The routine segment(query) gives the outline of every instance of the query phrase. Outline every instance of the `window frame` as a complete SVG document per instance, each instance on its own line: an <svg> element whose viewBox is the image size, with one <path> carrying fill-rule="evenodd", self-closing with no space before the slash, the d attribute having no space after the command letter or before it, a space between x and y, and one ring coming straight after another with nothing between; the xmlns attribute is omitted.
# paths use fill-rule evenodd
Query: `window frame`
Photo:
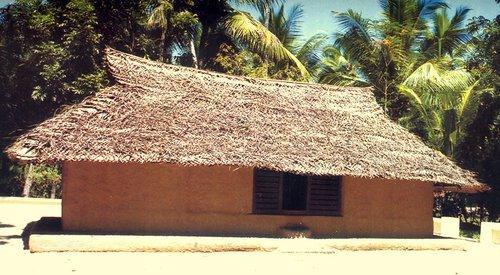
<svg viewBox="0 0 500 275"><path fill-rule="evenodd" d="M317 216L338 217L342 217L342 210L343 198L342 194L343 176L311 176L307 175L307 185L306 206L306 210L287 210L283 209L283 180L285 172L268 170L268 169L257 169L253 170L252 200L252 214L261 215L278 215L301 216ZM336 210L329 213L318 213L318 210L311 210L310 207L311 185L311 177L324 178L335 178L337 181L337 189L338 205ZM266 211L260 210L256 208L256 181L257 175L261 170L279 173L278 192L278 209L271 211Z"/></svg>

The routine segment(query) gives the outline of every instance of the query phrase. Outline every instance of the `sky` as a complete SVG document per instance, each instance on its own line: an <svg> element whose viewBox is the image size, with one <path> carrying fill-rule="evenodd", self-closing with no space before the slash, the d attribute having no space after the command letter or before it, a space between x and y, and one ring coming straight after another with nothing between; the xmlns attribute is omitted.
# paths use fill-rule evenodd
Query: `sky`
<svg viewBox="0 0 500 275"><path fill-rule="evenodd" d="M290 7L296 4L302 4L304 9L303 26L303 33L305 37L309 37L317 33L322 32L329 34L336 32L337 28L332 15L332 11L342 12L351 9L360 12L365 17L372 19L380 18L381 14L381 10L378 0L287 0L284 7ZM500 12L500 5L493 0L448 0L447 2L453 12L448 13L451 15L457 7L466 6L473 9L469 14L469 18L481 15L489 19L495 18ZM247 8L242 7L242 9L253 12Z"/></svg>
<svg viewBox="0 0 500 275"><path fill-rule="evenodd" d="M362 13L364 17L375 19L380 18L381 10L377 0L288 0L285 7L290 7L296 4L302 4L304 9L303 26L303 36L309 37L317 33L322 32L327 34L331 34L335 32L337 27L333 19L332 11L342 12L351 9ZM448 0L447 2L453 11L458 7L464 5L472 9L468 17L472 17L481 15L489 19L495 18L500 12L500 5L493 0ZM0 0L0 7L8 3L14 2L11 0ZM244 10L251 11L248 7L238 7Z"/></svg>

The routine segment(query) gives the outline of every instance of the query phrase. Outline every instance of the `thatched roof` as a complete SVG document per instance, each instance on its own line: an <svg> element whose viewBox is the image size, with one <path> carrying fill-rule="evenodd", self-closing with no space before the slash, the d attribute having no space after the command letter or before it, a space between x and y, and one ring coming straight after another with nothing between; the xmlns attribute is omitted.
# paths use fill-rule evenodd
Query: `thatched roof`
<svg viewBox="0 0 500 275"><path fill-rule="evenodd" d="M233 76L154 62L107 48L107 62L116 84L73 106L39 125L19 138L6 152L12 159L28 162L90 161L107 162L162 162L189 165L230 165L258 167L304 174L331 175L345 175L429 181L460 187L463 191L483 189L483 185L475 180L472 173L460 168L442 154L425 146L420 139L389 119L376 102L370 89L277 81Z"/></svg>

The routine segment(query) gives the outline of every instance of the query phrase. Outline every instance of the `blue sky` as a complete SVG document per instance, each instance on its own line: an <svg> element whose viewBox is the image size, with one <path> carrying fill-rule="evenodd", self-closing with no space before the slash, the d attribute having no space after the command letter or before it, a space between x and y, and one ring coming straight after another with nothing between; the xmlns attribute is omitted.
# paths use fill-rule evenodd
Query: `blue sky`
<svg viewBox="0 0 500 275"><path fill-rule="evenodd" d="M330 34L336 31L336 26L332 16L332 11L338 11L340 12L352 9L362 13L366 17L374 19L379 18L381 10L377 0L287 0L285 6L290 7L295 4L302 4L304 8L303 29L304 36L308 37L319 32ZM463 5L467 6L473 10L469 13L470 17L481 15L491 19L497 16L500 12L500 5L493 0L447 0L448 3L452 10ZM13 2L12 0L0 0L0 6ZM240 7L245 10L249 8Z"/></svg>

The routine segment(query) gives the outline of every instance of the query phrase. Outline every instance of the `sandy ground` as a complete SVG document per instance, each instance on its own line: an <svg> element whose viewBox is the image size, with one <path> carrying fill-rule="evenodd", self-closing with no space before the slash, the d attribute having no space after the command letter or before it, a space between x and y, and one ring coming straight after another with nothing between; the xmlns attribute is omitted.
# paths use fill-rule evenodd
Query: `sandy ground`
<svg viewBox="0 0 500 275"><path fill-rule="evenodd" d="M60 208L59 204L17 203L8 202L0 200L0 274L145 274L299 274L438 274L442 275L471 274L500 274L500 247L478 245L465 252L461 251L369 251L354 252L342 251L328 254L316 253L241 252L219 253L51 253L38 253L32 254L23 249L22 231L28 223L37 220L42 216L60 216Z"/></svg>

